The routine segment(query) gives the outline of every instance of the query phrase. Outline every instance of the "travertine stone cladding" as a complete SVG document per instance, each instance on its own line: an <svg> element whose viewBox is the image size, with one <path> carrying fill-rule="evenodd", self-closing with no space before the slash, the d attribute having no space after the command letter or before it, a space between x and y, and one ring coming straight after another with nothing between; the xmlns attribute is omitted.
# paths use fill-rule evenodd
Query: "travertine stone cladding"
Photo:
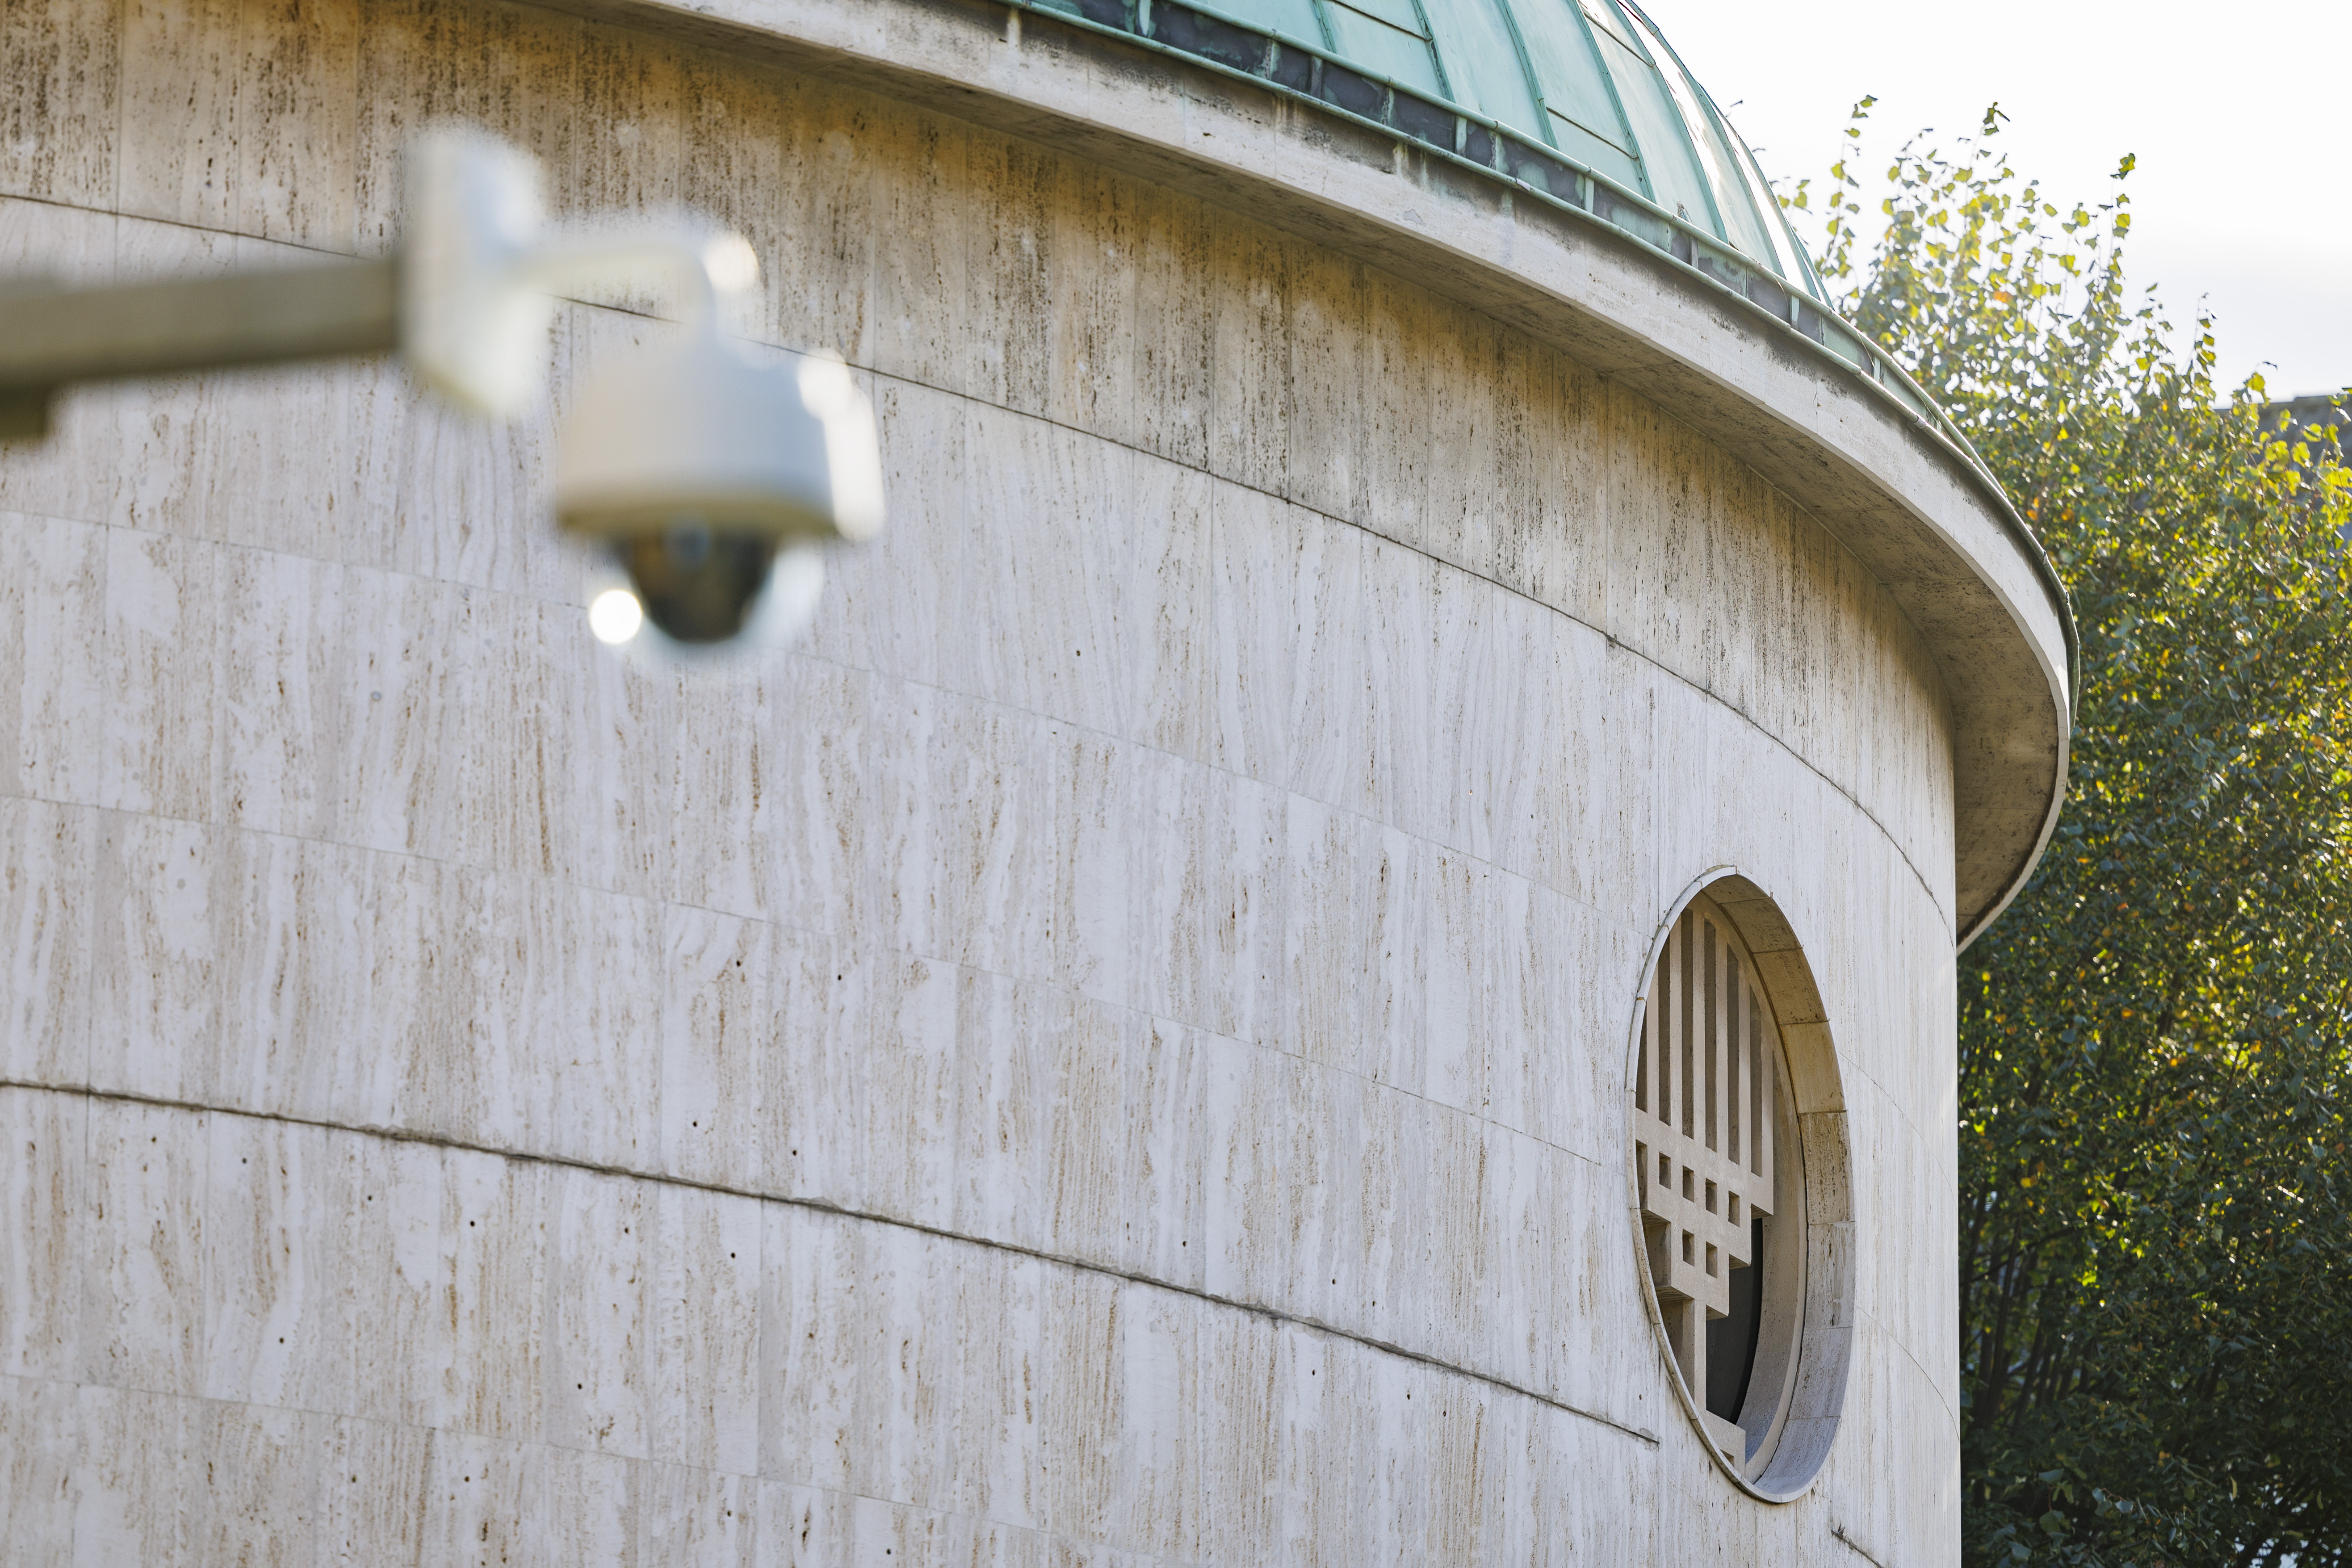
<svg viewBox="0 0 2352 1568"><path fill-rule="evenodd" d="M766 269L744 333L847 356L881 408L893 521L880 543L838 559L807 648L714 675L622 666L589 641L582 563L542 524L547 418L487 430L435 405L385 363L77 394L47 446L0 455L0 1532L16 1555L198 1559L268 1537L289 1561L446 1562L500 1547L552 1561L1026 1562L1102 1548L1163 1561L1833 1562L1840 1532L1885 1563L1951 1562L1956 1514L1950 766L1944 702L1919 642L1854 561L1781 497L1654 407L1473 312L1233 214L884 100L539 10L483 5L152 5L26 0L0 11L0 263L101 279L385 247L402 138L436 116L467 115L541 155L561 209L690 201L750 234ZM1628 1033L1654 925L1696 873L1728 862L1770 891L1814 955L1842 1047L1857 1215L1847 1429L1812 1495L1774 1510L1732 1492L1680 1418L1647 1327L1626 1215ZM620 299L568 307L550 345L559 410L579 374L666 325Z"/></svg>

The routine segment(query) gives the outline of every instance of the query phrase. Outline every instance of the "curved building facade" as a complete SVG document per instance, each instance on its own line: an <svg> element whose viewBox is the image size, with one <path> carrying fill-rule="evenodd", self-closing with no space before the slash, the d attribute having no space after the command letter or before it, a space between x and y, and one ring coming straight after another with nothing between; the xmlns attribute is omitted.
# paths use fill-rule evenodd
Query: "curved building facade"
<svg viewBox="0 0 2352 1568"><path fill-rule="evenodd" d="M552 333L553 413L494 428L436 405L391 361L155 383L76 395L46 444L0 450L0 918L10 956L0 1035L0 1563L1698 1563L1937 1564L1958 1559L1954 957L2028 875L2064 786L2072 637L2063 596L1998 489L1919 393L1828 310L1744 149L1634 7L1536 1L721 0L685 6L368 0L187 10L30 0L0 25L0 268L98 280L393 247L401 143L425 124L467 119L539 154L558 210L698 205L751 238L764 274L737 334L845 358L880 413L890 524L832 563L815 630L796 650L685 669L612 656L588 635L588 563L544 521L550 425L598 358L669 331L650 298L570 301Z"/></svg>

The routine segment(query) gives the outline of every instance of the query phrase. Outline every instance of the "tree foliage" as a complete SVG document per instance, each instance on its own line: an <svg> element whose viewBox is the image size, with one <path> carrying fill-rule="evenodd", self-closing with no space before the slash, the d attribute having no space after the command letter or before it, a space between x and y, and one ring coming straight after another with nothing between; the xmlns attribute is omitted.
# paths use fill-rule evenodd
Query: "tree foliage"
<svg viewBox="0 0 2352 1568"><path fill-rule="evenodd" d="M1852 319L1904 362L1961 426L2042 538L2072 595L2082 642L2069 799L2040 868L2011 910L1960 958L1960 1300L1965 1557L1971 1564L2352 1563L2352 1202L2346 1118L2352 1038L2352 569L2344 542L2352 488L2332 437L2292 445L2263 426L2261 381L2218 386L2212 319L2176 333L2153 292L2126 285L2128 157L2106 201L2063 204L2007 167L1996 107L1976 138L1906 145L1873 200L1851 158L1791 197L1827 224L1822 275Z"/></svg>

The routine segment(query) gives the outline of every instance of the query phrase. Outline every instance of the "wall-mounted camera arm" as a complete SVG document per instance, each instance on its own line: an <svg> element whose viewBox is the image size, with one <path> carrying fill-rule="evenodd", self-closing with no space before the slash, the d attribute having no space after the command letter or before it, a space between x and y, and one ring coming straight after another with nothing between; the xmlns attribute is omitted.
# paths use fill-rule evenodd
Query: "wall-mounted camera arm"
<svg viewBox="0 0 2352 1568"><path fill-rule="evenodd" d="M741 237L687 213L541 231L536 165L513 150L478 134L443 132L412 148L403 251L391 258L90 288L68 287L45 279L0 280L0 438L46 437L56 393L78 383L402 351L441 390L487 414L512 414L530 397L545 370L544 333L560 293L593 290L624 279L657 278L695 326L714 321L719 296L754 279L757 263Z"/></svg>
<svg viewBox="0 0 2352 1568"><path fill-rule="evenodd" d="M525 154L477 132L447 128L410 146L401 247L394 258L89 289L0 282L0 437L45 436L55 392L75 382L397 351L423 381L457 403L495 418L522 413L544 386L558 294L654 283L679 303L683 331L603 369L576 393L559 446L551 500L558 524L607 555L629 581L591 626L608 642L628 641L648 621L676 647L784 640L814 615L823 545L869 538L884 516L879 445L871 405L841 362L723 341L718 302L757 281L758 262L747 240L691 213L638 214L552 229L543 226L538 166ZM766 591L779 574L793 584L790 594Z"/></svg>
<svg viewBox="0 0 2352 1568"><path fill-rule="evenodd" d="M0 289L0 439L44 437L56 393L76 383L394 351L401 345L399 263L394 258L85 289L29 280Z"/></svg>
<svg viewBox="0 0 2352 1568"><path fill-rule="evenodd" d="M715 331L719 293L738 291L757 280L757 258L743 238L692 213L633 213L550 227L544 222L539 167L527 154L478 133L452 129L421 137L407 152L402 280L403 351L421 377L451 399L488 416L510 416L525 405L541 384L557 294L593 293L619 283L651 282L677 299L688 326Z"/></svg>

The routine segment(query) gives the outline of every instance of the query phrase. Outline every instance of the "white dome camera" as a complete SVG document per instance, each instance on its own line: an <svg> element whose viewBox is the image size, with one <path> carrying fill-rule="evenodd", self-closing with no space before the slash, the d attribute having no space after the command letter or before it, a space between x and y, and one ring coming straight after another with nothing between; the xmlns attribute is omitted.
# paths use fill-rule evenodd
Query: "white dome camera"
<svg viewBox="0 0 2352 1568"><path fill-rule="evenodd" d="M492 415L514 412L536 388L556 290L659 274L677 288L685 306L683 336L605 371L580 392L559 438L552 508L562 529L607 548L630 586L603 594L591 607L591 628L605 643L628 643L646 620L676 646L707 649L740 638L770 645L796 636L814 612L824 543L864 541L880 528L883 508L878 439L871 405L840 361L728 343L718 335L718 293L745 288L757 278L756 258L744 240L689 214L541 235L536 166L525 155L472 132L445 130L420 139L411 154L403 285L408 356L427 380L461 402Z"/></svg>
<svg viewBox="0 0 2352 1568"><path fill-rule="evenodd" d="M822 576L817 544L869 539L883 521L878 446L871 405L838 360L785 354L764 365L700 325L678 343L654 349L593 382L580 395L562 431L554 482L554 510L561 527L611 548L646 619L675 643L701 647L734 640L757 616L769 642L798 633ZM780 555L791 563L778 592L762 596ZM622 630L626 607L612 610L598 635Z"/></svg>

